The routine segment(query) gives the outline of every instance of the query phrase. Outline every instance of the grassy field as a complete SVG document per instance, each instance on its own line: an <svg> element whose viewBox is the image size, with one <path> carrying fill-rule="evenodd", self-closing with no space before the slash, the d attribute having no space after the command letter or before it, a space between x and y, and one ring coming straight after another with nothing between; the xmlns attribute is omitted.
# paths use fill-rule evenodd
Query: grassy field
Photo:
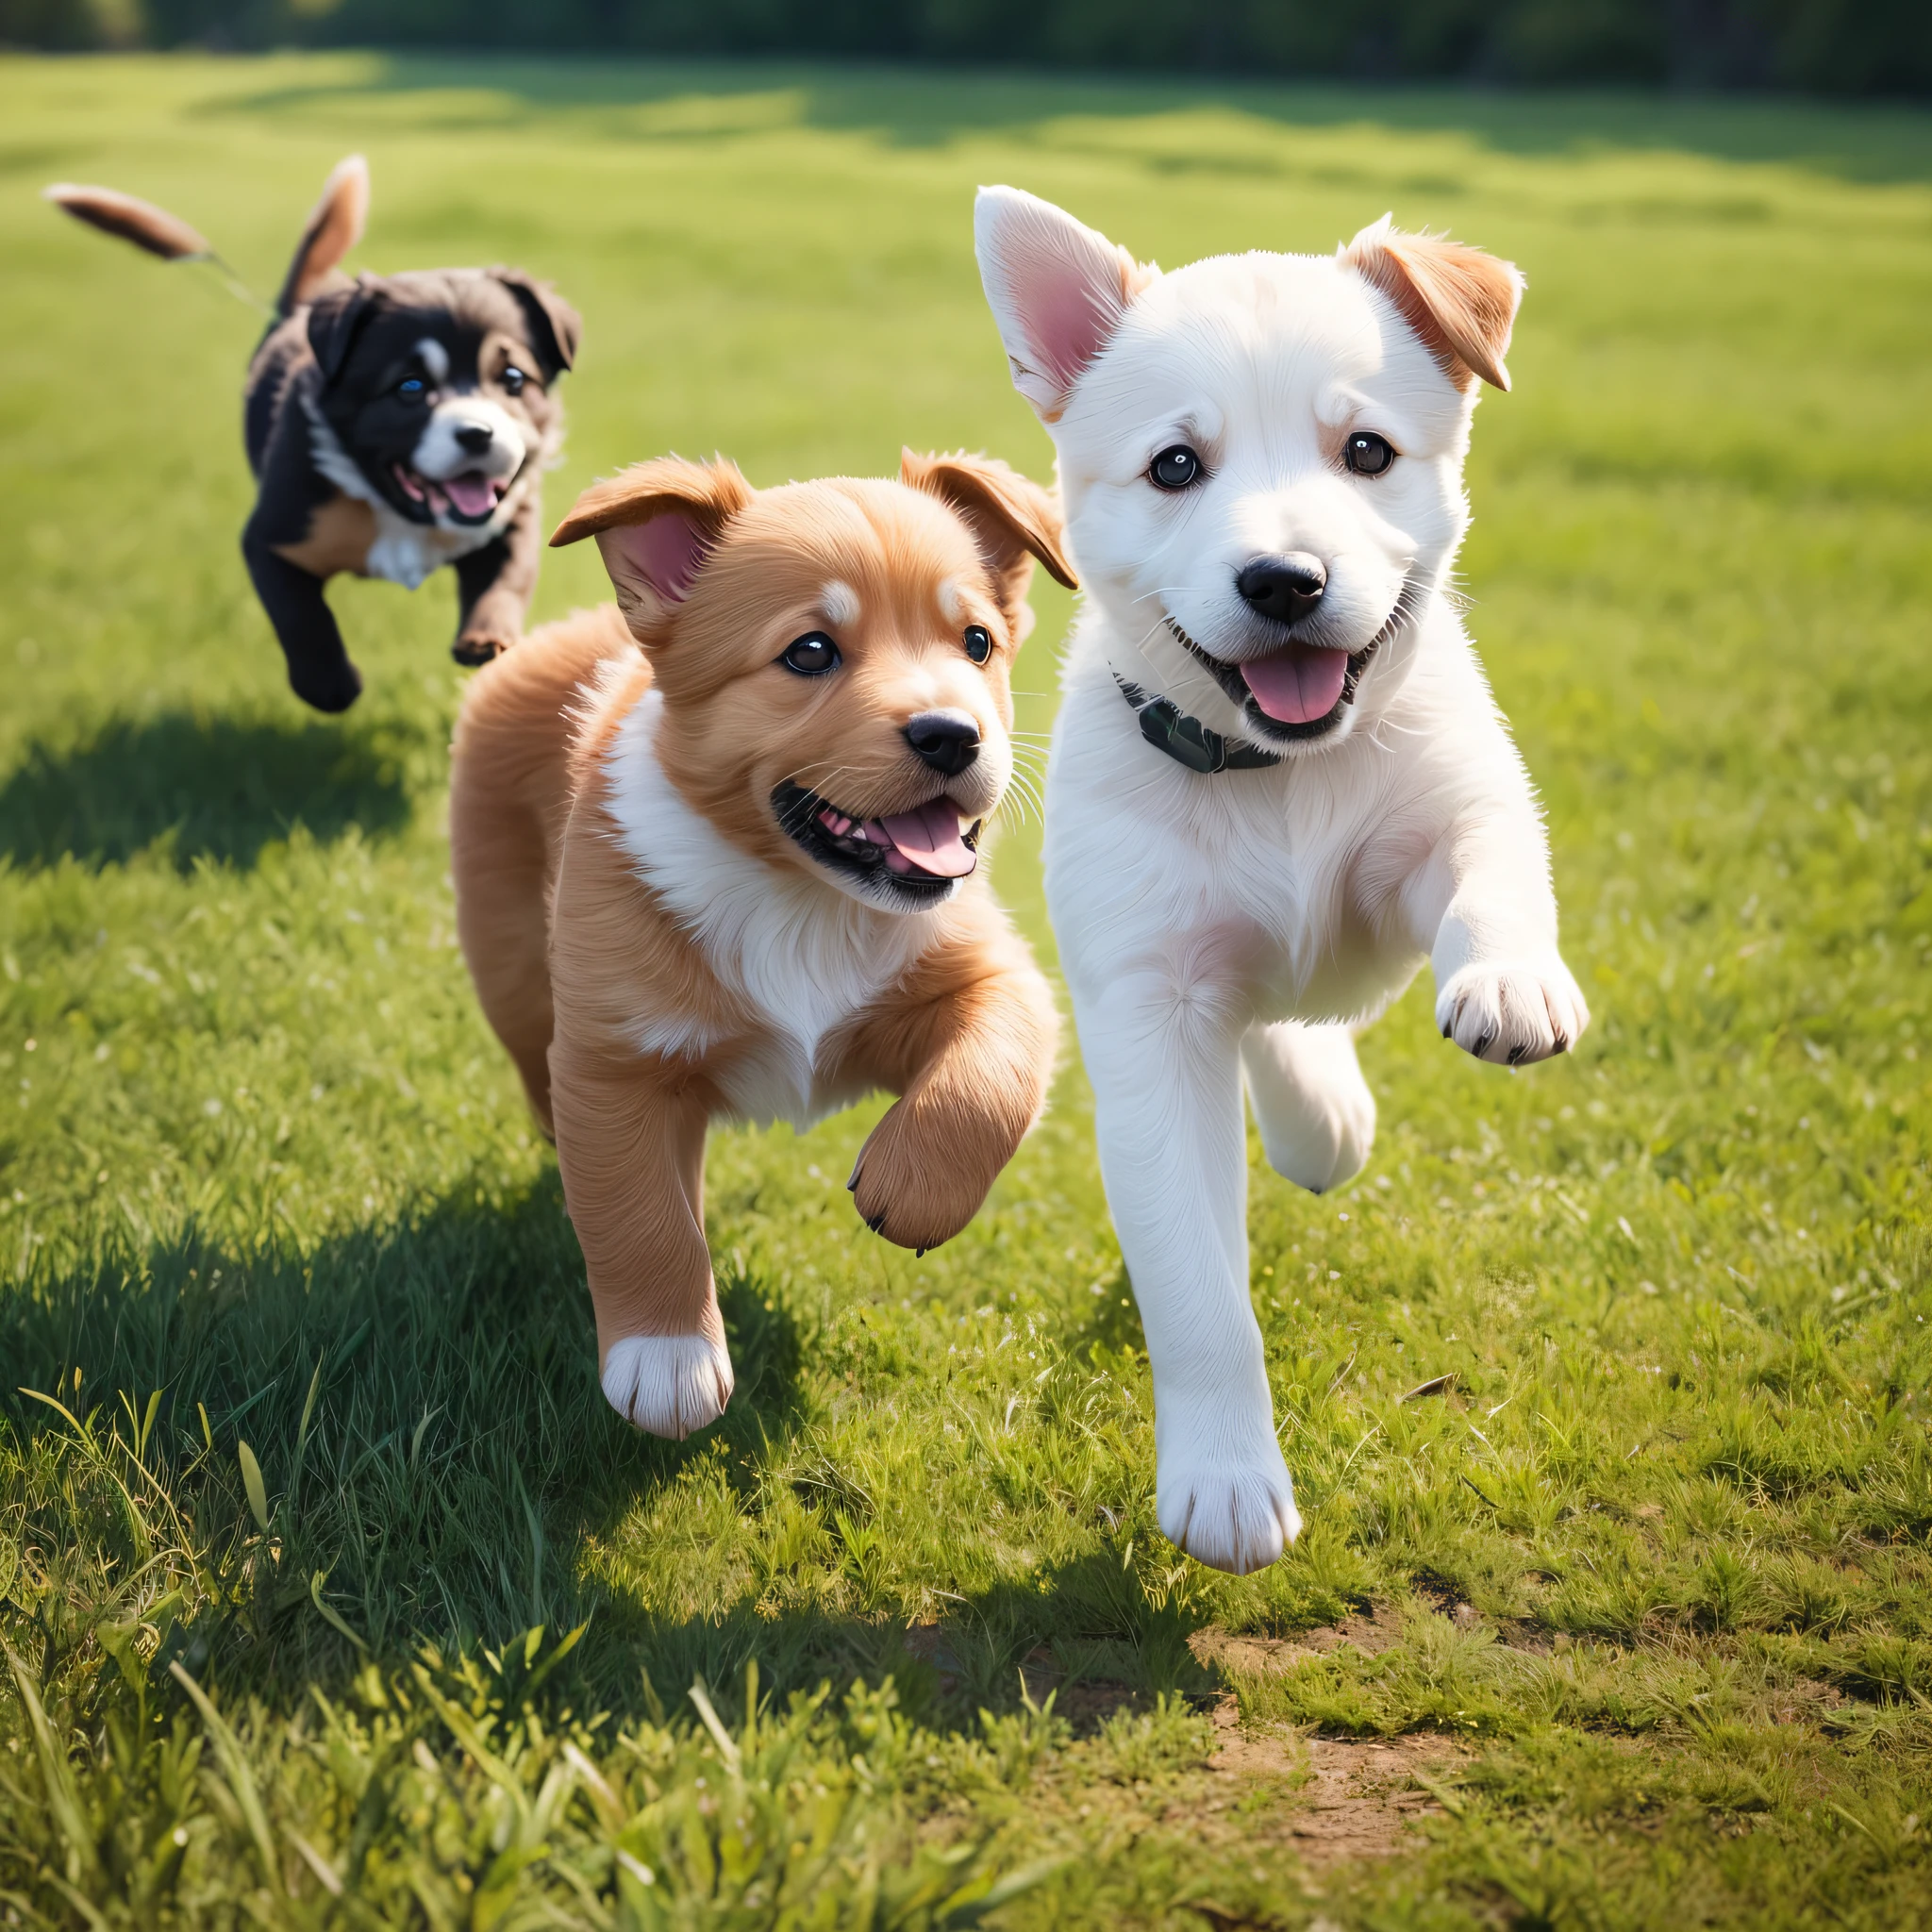
<svg viewBox="0 0 1932 1932"><path fill-rule="evenodd" d="M9 1925L937 1926L1907 1926L1932 1916L1932 120L1868 109L1056 85L825 71L402 64L350 58L0 63L0 1922ZM57 221L35 198L46 179L106 180L177 208L269 289L326 166L354 146L373 161L370 267L508 258L558 280L588 319L555 510L593 475L655 451L730 452L755 479L894 468L900 444L985 446L1039 474L1049 447L1008 386L969 253L974 183L1014 180L1167 262L1236 246L1328 247L1389 208L1513 256L1530 277L1509 395L1484 402L1474 464L1473 626L1549 806L1567 947L1597 1016L1579 1054L1519 1076L1475 1066L1436 1039L1420 987L1365 1042L1384 1135L1361 1180L1317 1202L1254 1165L1253 1283L1307 1534L1280 1565L1240 1582L1179 1560L1155 1529L1146 1362L1098 1182L1079 1069L971 1230L921 1262L865 1235L840 1183L876 1107L815 1130L715 1136L708 1197L740 1389L725 1421L683 1447L633 1436L600 1400L581 1265L556 1182L455 952L443 829L452 591L339 590L368 694L341 723L301 711L242 573L238 383L256 324L204 271L169 269ZM1049 958L1032 824L1012 825L994 876ZM1022 723L1047 723L1067 601L1044 588ZM542 612L601 594L590 546L550 561Z"/></svg>

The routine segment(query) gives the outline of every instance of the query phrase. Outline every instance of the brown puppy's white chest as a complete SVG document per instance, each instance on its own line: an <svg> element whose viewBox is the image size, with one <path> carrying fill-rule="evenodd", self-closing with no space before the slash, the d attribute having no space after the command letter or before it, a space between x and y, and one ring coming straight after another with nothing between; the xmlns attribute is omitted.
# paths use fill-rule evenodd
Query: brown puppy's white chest
<svg viewBox="0 0 1932 1932"><path fill-rule="evenodd" d="M688 803L664 768L658 744L666 722L662 692L646 689L618 698L622 708L587 773L584 805L603 819L630 875L653 965L623 974L634 1008L624 1028L637 1053L700 1067L732 1117L761 1123L781 1119L802 1128L856 1095L848 1074L841 1078L842 1034L942 936L938 913L881 911L791 867L782 869L741 850ZM664 971L659 949L668 941L688 950L686 971Z"/></svg>

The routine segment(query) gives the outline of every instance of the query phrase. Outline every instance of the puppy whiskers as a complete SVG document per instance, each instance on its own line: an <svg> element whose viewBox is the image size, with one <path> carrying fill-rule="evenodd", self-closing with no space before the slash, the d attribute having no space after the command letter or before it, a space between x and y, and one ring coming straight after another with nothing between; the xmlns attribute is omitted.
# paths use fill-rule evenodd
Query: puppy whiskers
<svg viewBox="0 0 1932 1932"><path fill-rule="evenodd" d="M1030 818L1043 826L1043 801L1036 790L1028 783L1022 782L1016 776L1009 784L1006 796L1002 801L1003 808L1010 799L1017 807L1017 816L1023 820Z"/></svg>
<svg viewBox="0 0 1932 1932"><path fill-rule="evenodd" d="M811 766L801 767L793 775L795 782L805 786L826 803L842 811L844 808L838 803L837 790L842 779L858 776L858 769L847 763L815 772Z"/></svg>

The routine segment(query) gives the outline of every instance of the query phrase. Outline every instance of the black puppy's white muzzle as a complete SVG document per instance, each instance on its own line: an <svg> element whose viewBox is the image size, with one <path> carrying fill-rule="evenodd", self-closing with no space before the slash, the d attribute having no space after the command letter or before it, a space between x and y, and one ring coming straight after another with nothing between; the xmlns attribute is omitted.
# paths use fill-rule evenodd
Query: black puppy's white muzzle
<svg viewBox="0 0 1932 1932"><path fill-rule="evenodd" d="M497 405L472 397L442 404L432 414L408 462L395 465L395 480L407 498L431 520L445 526L473 527L491 521L526 460L528 449L521 427Z"/></svg>

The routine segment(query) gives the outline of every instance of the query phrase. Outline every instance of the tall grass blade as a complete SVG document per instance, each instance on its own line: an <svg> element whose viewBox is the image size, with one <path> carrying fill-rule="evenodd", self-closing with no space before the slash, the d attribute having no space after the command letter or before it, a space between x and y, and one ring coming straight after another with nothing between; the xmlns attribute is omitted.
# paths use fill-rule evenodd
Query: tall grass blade
<svg viewBox="0 0 1932 1932"><path fill-rule="evenodd" d="M69 1424L77 1438L85 1439L87 1432L74 1415L58 1398L30 1388L22 1387L17 1391L55 1409Z"/></svg>
<svg viewBox="0 0 1932 1932"><path fill-rule="evenodd" d="M259 1463L246 1441L238 1441L238 1457L249 1507L257 1524L264 1533L268 1531L271 1521L265 1486Z"/></svg>
<svg viewBox="0 0 1932 1932"><path fill-rule="evenodd" d="M938 1922L949 1927L976 1925L985 1915L1022 1897L1070 1866L1074 1860L1058 1857L1036 1861L993 1882L979 1880L953 1894L939 1907Z"/></svg>
<svg viewBox="0 0 1932 1932"><path fill-rule="evenodd" d="M322 1384L326 1355L319 1357L308 1389L299 1424L297 1440L289 1489L289 1497L292 1507L299 1507L297 1498L311 1421Z"/></svg>
<svg viewBox="0 0 1932 1932"><path fill-rule="evenodd" d="M266 1879L272 1890L282 1890L283 1882L268 1821L241 1741L204 1691L177 1659L169 1664L170 1672L185 1690L201 1715L221 1763L225 1778L248 1828Z"/></svg>
<svg viewBox="0 0 1932 1932"><path fill-rule="evenodd" d="M311 1576L309 1592L313 1606L325 1622L352 1643L359 1653L368 1654L368 1645L337 1611L326 1604L322 1593L328 1573L325 1571L315 1571Z"/></svg>
<svg viewBox="0 0 1932 1932"><path fill-rule="evenodd" d="M99 1853L84 1811L65 1753L58 1745L36 1686L20 1657L9 1646L2 1644L23 1705L27 1714L49 1810L67 1849L68 1874L72 1880L93 1875L98 1870Z"/></svg>
<svg viewBox="0 0 1932 1932"><path fill-rule="evenodd" d="M700 1677L693 1682L688 1693L705 1726L719 1748L721 1757L731 1771L736 1774L741 1768L740 1747L721 1722L703 1681Z"/></svg>
<svg viewBox="0 0 1932 1932"><path fill-rule="evenodd" d="M525 1699L531 1697L557 1667L575 1647L590 1626L591 1620L588 1618L567 1634L548 1656L532 1672L523 1687L522 1694Z"/></svg>

